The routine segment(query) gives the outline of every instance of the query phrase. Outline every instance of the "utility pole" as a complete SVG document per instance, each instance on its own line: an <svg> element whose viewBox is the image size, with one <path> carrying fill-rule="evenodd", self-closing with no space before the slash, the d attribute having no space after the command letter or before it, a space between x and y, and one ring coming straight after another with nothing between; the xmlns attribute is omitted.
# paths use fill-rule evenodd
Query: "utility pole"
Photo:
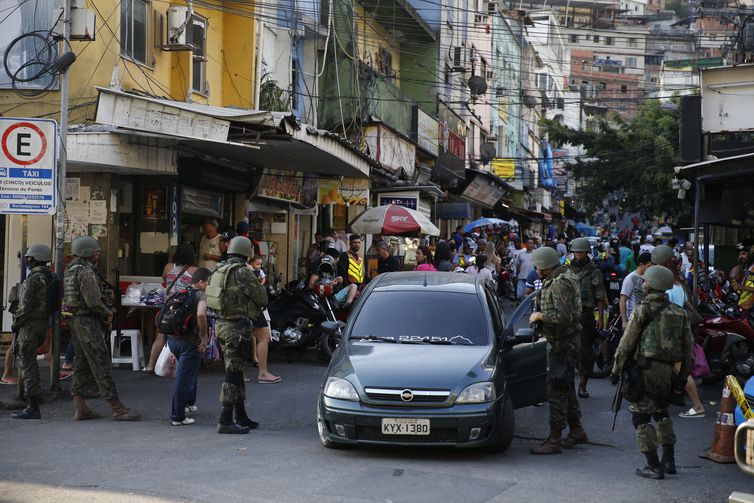
<svg viewBox="0 0 754 503"><path fill-rule="evenodd" d="M64 261L64 244L66 225L65 198L65 186L67 163L68 94L69 78L66 70L60 76L60 109L59 132L60 142L58 176L58 199L55 223L56 228L54 266L61 285L63 284ZM50 379L50 391L60 391L59 375L60 371L61 336L61 312L59 309L53 319L53 342L51 350L52 356ZM71 32L71 0L63 0L63 12L62 16L63 30L63 37L65 41L69 41Z"/></svg>

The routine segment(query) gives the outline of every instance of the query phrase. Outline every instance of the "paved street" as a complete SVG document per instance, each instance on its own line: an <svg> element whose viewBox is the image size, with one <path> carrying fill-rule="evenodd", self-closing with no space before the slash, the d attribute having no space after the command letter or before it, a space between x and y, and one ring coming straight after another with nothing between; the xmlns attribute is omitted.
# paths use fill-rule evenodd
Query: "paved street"
<svg viewBox="0 0 754 503"><path fill-rule="evenodd" d="M679 474L662 481L639 479L632 473L642 460L636 449L629 413L620 413L615 433L610 431L612 386L605 380L595 381L590 388L592 398L581 401L585 426L593 443L558 456L532 457L527 450L547 434L547 405L517 411L514 443L506 453L497 456L477 451L437 449L385 449L370 448L329 450L319 446L314 419L315 398L325 366L309 354L301 362L287 363L276 352L271 368L285 379L278 385L250 384L252 415L261 421L263 427L244 436L215 434L218 409L217 397L223 373L218 369L200 376L197 424L180 428L168 425L172 381L123 369L115 371L123 401L146 416L141 423L116 423L107 419L79 423L72 421L72 402L62 399L43 406L43 421L12 421L8 411L0 411L3 455L0 459L0 501L19 502L75 501L108 502L186 501L333 502L453 502L478 503L490 501L629 502L702 502L725 501L732 490L754 491L754 481L733 465L719 465L696 457L710 445L714 413L701 420L677 420ZM702 389L708 412L717 410L719 388ZM89 400L99 412L106 413L105 403L99 400ZM12 397L10 386L0 388L0 400Z"/></svg>

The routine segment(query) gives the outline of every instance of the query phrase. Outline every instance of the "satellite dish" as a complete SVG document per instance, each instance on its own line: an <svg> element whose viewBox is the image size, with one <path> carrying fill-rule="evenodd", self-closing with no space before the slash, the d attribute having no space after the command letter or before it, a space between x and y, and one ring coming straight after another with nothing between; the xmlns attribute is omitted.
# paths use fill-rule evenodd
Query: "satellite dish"
<svg viewBox="0 0 754 503"><path fill-rule="evenodd" d="M480 159L483 164L487 164L490 160L496 157L496 149L494 144L490 142L485 142L480 145Z"/></svg>
<svg viewBox="0 0 754 503"><path fill-rule="evenodd" d="M475 75L470 77L468 81L468 86L470 89L472 95L479 95L484 94L487 90L487 85L485 80L480 76Z"/></svg>

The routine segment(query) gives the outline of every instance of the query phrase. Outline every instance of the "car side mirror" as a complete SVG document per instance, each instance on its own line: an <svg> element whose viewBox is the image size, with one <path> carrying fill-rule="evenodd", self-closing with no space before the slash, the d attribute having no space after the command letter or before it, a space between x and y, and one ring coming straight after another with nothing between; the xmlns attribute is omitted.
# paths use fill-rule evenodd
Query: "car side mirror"
<svg viewBox="0 0 754 503"><path fill-rule="evenodd" d="M324 321L320 325L322 331L328 334L333 335L340 335L343 326L342 322Z"/></svg>

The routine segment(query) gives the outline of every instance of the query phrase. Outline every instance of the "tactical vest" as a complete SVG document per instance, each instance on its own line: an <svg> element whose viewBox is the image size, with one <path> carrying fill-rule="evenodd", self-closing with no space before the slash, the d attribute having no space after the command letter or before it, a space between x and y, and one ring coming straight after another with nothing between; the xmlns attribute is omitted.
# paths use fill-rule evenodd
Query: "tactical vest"
<svg viewBox="0 0 754 503"><path fill-rule="evenodd" d="M86 308L86 305L80 293L80 286L78 276L85 266L85 265L78 263L73 263L64 271L64 302L73 314L81 314L81 308Z"/></svg>
<svg viewBox="0 0 754 503"><path fill-rule="evenodd" d="M686 314L684 310L673 303L664 307L660 307L661 311L658 316L654 316L648 325L644 328L639 348L641 354L650 359L672 363L682 361L683 357L682 339Z"/></svg>
<svg viewBox="0 0 754 503"><path fill-rule="evenodd" d="M593 308L596 304L596 299L594 293L594 289L597 285L593 285L593 272L595 271L594 267L588 264L576 270L571 266L571 271L578 282L581 299L582 308Z"/></svg>
<svg viewBox="0 0 754 503"><path fill-rule="evenodd" d="M359 284L363 283L364 279L364 274L363 259L358 257L358 255L352 254L349 252L347 256L349 260L348 273L349 281L353 283Z"/></svg>
<svg viewBox="0 0 754 503"><path fill-rule="evenodd" d="M219 311L221 319L253 319L257 317L257 309L243 291L237 280L237 273L240 267L246 267L241 263L232 262L228 263L222 263L215 271L210 278L210 285L208 285L206 293L208 301L211 296L211 292L219 286L219 305L212 302L207 302L210 307ZM217 283L222 283L222 287Z"/></svg>
<svg viewBox="0 0 754 503"><path fill-rule="evenodd" d="M46 273L45 269L39 269L35 268L23 284L21 288L20 300L22 301L26 296L26 288L35 288L32 301L30 305L21 304L20 308L26 316L32 319L48 319L51 313L47 309L47 282L45 277Z"/></svg>

